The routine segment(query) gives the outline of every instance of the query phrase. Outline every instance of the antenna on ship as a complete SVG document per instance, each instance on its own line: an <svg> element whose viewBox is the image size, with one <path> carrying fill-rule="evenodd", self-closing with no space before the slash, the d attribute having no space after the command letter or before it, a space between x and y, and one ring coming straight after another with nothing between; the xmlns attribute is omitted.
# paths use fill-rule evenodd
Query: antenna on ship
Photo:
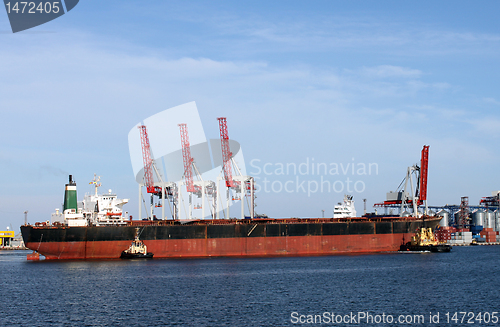
<svg viewBox="0 0 500 327"><path fill-rule="evenodd" d="M98 194L98 189L101 185L100 182L100 176L96 176L95 172L94 175L94 177L92 181L88 184L93 184L95 188L95 195L97 198Z"/></svg>
<svg viewBox="0 0 500 327"><path fill-rule="evenodd" d="M25 226L28 225L27 221L27 217L28 211L27 209L25 212L24 210L24 217L25 215L24 220L24 224Z"/></svg>

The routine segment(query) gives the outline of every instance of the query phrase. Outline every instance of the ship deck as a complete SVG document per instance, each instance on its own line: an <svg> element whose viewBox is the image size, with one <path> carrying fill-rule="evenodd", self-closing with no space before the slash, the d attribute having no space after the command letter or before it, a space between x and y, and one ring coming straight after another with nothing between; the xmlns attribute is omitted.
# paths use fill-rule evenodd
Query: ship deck
<svg viewBox="0 0 500 327"><path fill-rule="evenodd" d="M369 217L332 218L264 218L242 219L206 219L184 220L135 220L127 222L129 226L153 226L176 225L185 225L189 224L194 225L220 225L243 224L253 224L257 223L272 224L299 224L322 223L349 223L372 222L406 222L436 220L436 217L429 217L425 216L421 218L413 217L378 216L371 216Z"/></svg>

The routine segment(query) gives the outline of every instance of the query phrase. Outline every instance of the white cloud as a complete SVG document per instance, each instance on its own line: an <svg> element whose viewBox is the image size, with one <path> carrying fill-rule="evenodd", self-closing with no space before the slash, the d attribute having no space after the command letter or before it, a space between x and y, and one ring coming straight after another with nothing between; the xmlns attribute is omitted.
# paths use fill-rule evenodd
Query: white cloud
<svg viewBox="0 0 500 327"><path fill-rule="evenodd" d="M474 126L475 132L486 137L490 137L497 138L500 136L500 119L496 117L485 117L481 118L476 118L469 121Z"/></svg>
<svg viewBox="0 0 500 327"><path fill-rule="evenodd" d="M178 31L184 28L190 32L182 33L179 37L186 37L194 48L200 48L223 55L229 54L249 58L256 54L324 53L334 56L345 52L363 54L367 60L379 54L387 54L396 55L400 58L415 58L423 55L430 56L447 56L451 54L472 54L480 56L496 56L500 47L500 36L497 31L471 30L464 28L457 30L449 26L443 20L434 22L411 15L406 17L381 15L379 11L374 12L354 10L354 14L341 12L325 8L321 3L309 4L307 10L300 10L301 5L290 4L278 11L272 10L259 10L259 6L253 6L247 10L240 11L207 3L193 3L187 8L181 4L148 4L154 6L153 10L144 11L144 5L140 3L132 3L121 7L121 15L137 16L138 11L143 16L159 24L166 24ZM167 44L164 49L171 50ZM142 31L143 26L136 26Z"/></svg>
<svg viewBox="0 0 500 327"><path fill-rule="evenodd" d="M374 67L364 67L360 70L361 74L362 74L368 77L379 78L418 78L422 76L422 71L415 69L397 66L387 65L381 65Z"/></svg>
<svg viewBox="0 0 500 327"><path fill-rule="evenodd" d="M480 55L495 55L500 47L500 35L492 33L470 32L472 31L457 32L449 29L443 25L435 25L418 22L402 22L396 19L390 21L382 20L378 17L365 16L361 18L336 16L328 14L311 17L305 16L289 18L281 16L279 22L268 20L260 16L251 15L243 17L223 14L219 18L215 12L213 16L205 25L214 29L214 35L237 36L237 38L230 38L223 44L236 51L243 48L252 53L259 52L323 52L336 50L359 51L370 48L370 53L391 53L406 57L414 57L422 54L426 55L439 56L462 53Z"/></svg>
<svg viewBox="0 0 500 327"><path fill-rule="evenodd" d="M460 121L464 119L464 117L468 117L468 112L462 109L458 109L444 108L439 106L433 105L411 105L407 107L412 110L424 112L428 115L434 116L436 118L442 120L456 121Z"/></svg>
<svg viewBox="0 0 500 327"><path fill-rule="evenodd" d="M500 101L499 101L494 98L489 97L485 97L484 99L483 97L483 101L488 104L489 104L498 105L496 106L500 105Z"/></svg>

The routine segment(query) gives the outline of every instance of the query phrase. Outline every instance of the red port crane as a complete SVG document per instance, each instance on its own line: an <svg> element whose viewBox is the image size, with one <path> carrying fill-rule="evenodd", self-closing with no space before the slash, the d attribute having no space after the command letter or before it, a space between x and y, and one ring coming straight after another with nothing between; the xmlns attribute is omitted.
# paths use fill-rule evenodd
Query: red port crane
<svg viewBox="0 0 500 327"><path fill-rule="evenodd" d="M183 124L178 124L180 131L182 151L184 167L184 177L186 182L186 186L187 192L193 193L199 191L199 187L194 185L193 178L192 165L194 160L191 156L189 138L188 132L186 124L182 123Z"/></svg>
<svg viewBox="0 0 500 327"><path fill-rule="evenodd" d="M232 172L231 161L232 153L229 146L229 140L227 126L227 122L225 116L217 118L219 122L220 134L222 154L224 173L225 178L227 187L234 187L235 183L232 177Z"/></svg>
<svg viewBox="0 0 500 327"><path fill-rule="evenodd" d="M137 127L140 129L142 150L144 167L144 174L145 184L147 189L147 193L156 193L161 192L160 188L155 188L153 178L153 162L151 156L151 151L149 139L146 126L145 125L141 125Z"/></svg>
<svg viewBox="0 0 500 327"><path fill-rule="evenodd" d="M227 213L226 215L229 219L229 209L230 189L232 188L236 193L240 193L240 198L233 197L232 200L241 200L241 218L244 219L244 199L247 192L249 192L250 200L249 207L250 213L250 217L254 218L254 206L255 208L254 199L254 179L250 176L243 176L239 168L236 163L232 161L233 154L230 150L227 125L227 121L225 117L216 118L219 122L221 145L223 163L224 177L227 189ZM235 177L232 173L233 163L235 170ZM218 201L216 205L220 205ZM219 212L218 208L216 212Z"/></svg>
<svg viewBox="0 0 500 327"><path fill-rule="evenodd" d="M382 203L377 203L373 205L376 207L393 207L400 204L402 214L404 204L405 205L413 205L415 213L417 210L417 206L424 204L426 205L425 212L427 212L427 205L426 203L427 197L428 162L429 158L429 146L424 144L421 154L421 159L420 166L416 165L408 167L407 174L404 180L400 183L400 188L404 182L404 187L395 192L391 192L387 194L387 200ZM412 177L413 174L417 174L417 183L415 192L414 193ZM408 181L410 184L410 188L408 188Z"/></svg>
<svg viewBox="0 0 500 327"><path fill-rule="evenodd" d="M428 166L429 146L424 146L421 153L421 158L420 177L419 190L419 197L418 204L420 205L425 201L427 200L427 186Z"/></svg>

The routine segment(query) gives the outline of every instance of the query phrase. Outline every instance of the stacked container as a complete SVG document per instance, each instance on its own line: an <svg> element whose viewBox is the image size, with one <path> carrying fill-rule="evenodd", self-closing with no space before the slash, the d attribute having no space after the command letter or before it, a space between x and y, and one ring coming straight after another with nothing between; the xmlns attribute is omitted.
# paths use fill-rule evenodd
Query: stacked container
<svg viewBox="0 0 500 327"><path fill-rule="evenodd" d="M496 232L491 228L484 228L482 232L480 234L482 238L485 238L485 240L487 243L491 243L496 242Z"/></svg>
<svg viewBox="0 0 500 327"><path fill-rule="evenodd" d="M461 229L456 232L451 234L451 238L450 243L453 244L457 244L470 245L472 242L472 232L471 232L466 229Z"/></svg>
<svg viewBox="0 0 500 327"><path fill-rule="evenodd" d="M440 226L435 232L436 239L441 242L449 242L451 239L451 235L456 232L456 229L457 228L445 226L447 227Z"/></svg>

